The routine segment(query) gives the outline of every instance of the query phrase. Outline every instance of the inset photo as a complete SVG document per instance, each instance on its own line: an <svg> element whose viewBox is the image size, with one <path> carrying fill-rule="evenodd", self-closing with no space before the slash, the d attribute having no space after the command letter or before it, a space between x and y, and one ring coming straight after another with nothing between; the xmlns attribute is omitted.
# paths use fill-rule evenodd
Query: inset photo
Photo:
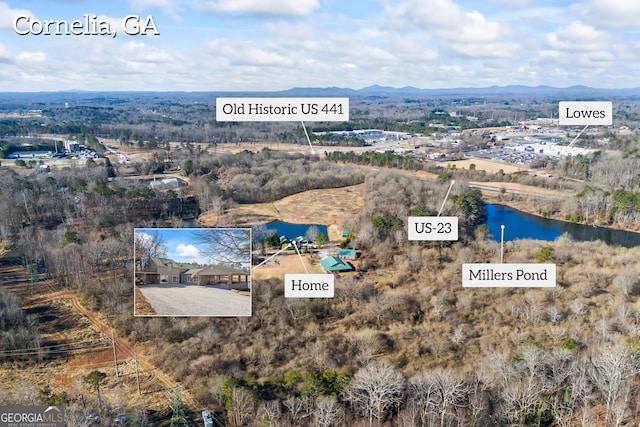
<svg viewBox="0 0 640 427"><path fill-rule="evenodd" d="M135 228L134 233L135 282L134 305L134 316L209 316L228 317L251 316L251 228Z"/></svg>

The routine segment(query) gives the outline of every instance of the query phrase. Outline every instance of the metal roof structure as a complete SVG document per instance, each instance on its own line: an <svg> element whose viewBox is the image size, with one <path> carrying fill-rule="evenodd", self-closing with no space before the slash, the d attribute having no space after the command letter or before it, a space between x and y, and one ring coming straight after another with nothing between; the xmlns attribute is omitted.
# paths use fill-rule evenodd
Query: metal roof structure
<svg viewBox="0 0 640 427"><path fill-rule="evenodd" d="M328 272L343 271L350 271L354 268L348 263L339 258L332 256L328 256L323 258L320 262L324 270Z"/></svg>

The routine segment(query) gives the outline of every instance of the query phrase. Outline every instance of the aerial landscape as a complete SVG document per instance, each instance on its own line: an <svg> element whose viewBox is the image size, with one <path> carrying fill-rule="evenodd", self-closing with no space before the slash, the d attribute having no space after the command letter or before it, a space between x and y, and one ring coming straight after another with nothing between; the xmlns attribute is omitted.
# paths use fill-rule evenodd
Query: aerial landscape
<svg viewBox="0 0 640 427"><path fill-rule="evenodd" d="M13 427L92 426L632 426L640 423L640 82L635 23L640 7L618 1L558 2L437 0L339 4L327 1L130 1L112 2L0 2L0 342L0 424ZM59 424L35 420L31 411L53 411L65 414Z"/></svg>

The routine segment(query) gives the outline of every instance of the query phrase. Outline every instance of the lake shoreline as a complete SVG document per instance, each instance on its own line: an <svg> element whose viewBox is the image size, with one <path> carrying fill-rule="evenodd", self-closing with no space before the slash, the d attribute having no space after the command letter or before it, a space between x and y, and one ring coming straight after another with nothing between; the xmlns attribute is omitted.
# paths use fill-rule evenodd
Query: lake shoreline
<svg viewBox="0 0 640 427"><path fill-rule="evenodd" d="M517 208L497 203L489 203L486 208L487 214L487 219L484 223L490 229L492 240L499 241L503 232L505 241L524 239L544 241L554 241L567 233L573 241L601 241L611 246L631 247L640 246L640 233L623 230L619 230L587 224L581 224L542 217L525 212Z"/></svg>
<svg viewBox="0 0 640 427"><path fill-rule="evenodd" d="M640 233L640 224L633 227L629 226L625 227L617 224L588 223L576 223L565 219L566 212L557 212L549 216L544 216L539 212L541 204L540 197L532 196L520 196L511 194L505 195L496 194L495 192L483 192L482 200L486 203L506 206L518 211L542 218L546 219L550 219L563 222L569 224L598 227L612 230L636 233Z"/></svg>

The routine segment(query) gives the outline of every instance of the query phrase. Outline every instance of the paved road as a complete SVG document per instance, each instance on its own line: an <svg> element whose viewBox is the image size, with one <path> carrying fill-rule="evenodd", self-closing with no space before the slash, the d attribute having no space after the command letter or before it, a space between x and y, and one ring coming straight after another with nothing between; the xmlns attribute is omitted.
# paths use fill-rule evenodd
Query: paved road
<svg viewBox="0 0 640 427"><path fill-rule="evenodd" d="M139 286L140 291L159 316L251 316L251 296L239 294L233 291L206 286L179 284L151 284Z"/></svg>

